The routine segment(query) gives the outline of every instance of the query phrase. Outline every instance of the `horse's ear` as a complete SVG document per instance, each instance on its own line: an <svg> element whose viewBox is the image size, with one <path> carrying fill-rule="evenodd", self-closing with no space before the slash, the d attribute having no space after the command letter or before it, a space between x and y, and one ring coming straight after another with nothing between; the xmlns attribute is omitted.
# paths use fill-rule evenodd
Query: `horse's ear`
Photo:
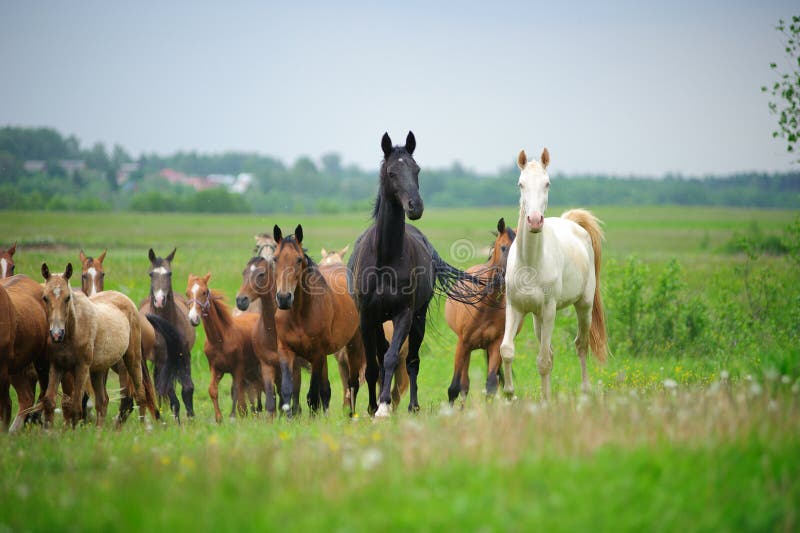
<svg viewBox="0 0 800 533"><path fill-rule="evenodd" d="M547 148L544 148L540 158L542 166L546 169L549 164L550 160L549 152Z"/></svg>
<svg viewBox="0 0 800 533"><path fill-rule="evenodd" d="M349 249L349 244L347 245L338 252L343 260L345 256Z"/></svg>
<svg viewBox="0 0 800 533"><path fill-rule="evenodd" d="M517 163L520 170L524 169L524 168L527 163L527 156L524 150L525 149L521 150L518 156Z"/></svg>
<svg viewBox="0 0 800 533"><path fill-rule="evenodd" d="M295 229L294 236L295 234L295 238L298 243L298 244L302 244L303 238L303 230L302 225L298 224L298 225Z"/></svg>
<svg viewBox="0 0 800 533"><path fill-rule="evenodd" d="M409 131L407 137L405 146L405 150L412 156L416 146L416 142L415 137L412 131Z"/></svg>
<svg viewBox="0 0 800 533"><path fill-rule="evenodd" d="M82 264L83 263L85 262L87 258L83 250L81 249L80 248L79 257L79 258Z"/></svg>
<svg viewBox="0 0 800 533"><path fill-rule="evenodd" d="M505 223L504 218L500 218L498 222L497 227L498 234L503 234L505 231Z"/></svg>
<svg viewBox="0 0 800 533"><path fill-rule="evenodd" d="M43 277L46 281L50 279L50 273L49 268L46 263L47 262L43 262L41 266L41 273Z"/></svg>
<svg viewBox="0 0 800 533"><path fill-rule="evenodd" d="M100 256L98 256L97 260L102 264L107 252L107 249L105 249Z"/></svg>
<svg viewBox="0 0 800 533"><path fill-rule="evenodd" d="M212 275L210 271L202 278L205 284L207 285L209 280L210 280Z"/></svg>
<svg viewBox="0 0 800 533"><path fill-rule="evenodd" d="M148 257L151 263L155 263L156 259L156 256L154 250L151 248L150 248L148 253Z"/></svg>
<svg viewBox="0 0 800 533"><path fill-rule="evenodd" d="M166 260L167 261L171 263L173 261L176 251L176 246L171 253L165 258Z"/></svg>
<svg viewBox="0 0 800 533"><path fill-rule="evenodd" d="M321 248L321 257L324 258L327 256L327 252L325 248L323 248L325 247Z"/></svg>
<svg viewBox="0 0 800 533"><path fill-rule="evenodd" d="M381 145L385 158L388 159L392 152L392 142L388 132L385 132L383 136L381 141Z"/></svg>
<svg viewBox="0 0 800 533"><path fill-rule="evenodd" d="M63 276L65 280L69 280L71 277L73 272L73 268L71 262L68 262L65 269Z"/></svg>
<svg viewBox="0 0 800 533"><path fill-rule="evenodd" d="M280 244L282 240L282 232L279 226L276 224L273 229L273 239L275 240L276 244Z"/></svg>
<svg viewBox="0 0 800 533"><path fill-rule="evenodd" d="M13 256L16 250L16 248L17 242L15 241L11 247L7 250L7 253L11 256Z"/></svg>

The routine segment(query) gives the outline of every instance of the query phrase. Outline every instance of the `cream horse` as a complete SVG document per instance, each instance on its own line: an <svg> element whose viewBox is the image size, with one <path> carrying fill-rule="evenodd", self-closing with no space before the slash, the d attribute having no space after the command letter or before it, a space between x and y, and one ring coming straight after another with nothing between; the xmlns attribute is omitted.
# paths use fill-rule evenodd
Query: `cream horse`
<svg viewBox="0 0 800 533"><path fill-rule="evenodd" d="M601 241L603 236L599 220L586 210L577 209L565 212L561 217L544 218L550 186L550 179L546 170L549 163L549 152L544 148L540 162L528 160L524 150L518 155L520 200L520 212L517 236L510 248L506 276L506 316L504 334L500 350L503 359L505 380L504 391L507 396L514 396L512 365L515 353L514 340L522 320L529 313L533 313L535 332L540 342L537 365L541 377L544 400L550 398L550 375L553 364L551 340L557 310L572 305L576 311L578 322L578 332L574 341L581 364L582 390L589 391L589 384L586 367L586 357L589 346L599 362L605 362L607 351L605 321L600 292Z"/></svg>

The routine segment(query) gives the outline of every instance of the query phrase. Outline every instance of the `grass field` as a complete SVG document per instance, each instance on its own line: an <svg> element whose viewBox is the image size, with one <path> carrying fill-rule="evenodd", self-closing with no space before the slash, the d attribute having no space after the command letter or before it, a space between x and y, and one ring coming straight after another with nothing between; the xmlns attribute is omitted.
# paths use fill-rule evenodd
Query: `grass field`
<svg viewBox="0 0 800 533"><path fill-rule="evenodd" d="M560 313L554 335L553 402L541 404L531 321L519 336L514 371L518 399L486 401L481 392L485 376L485 358L476 351L471 368L472 393L463 409L446 407L455 337L445 324L440 300L436 303L421 352L420 397L423 412L376 423L366 415L366 394L360 394L355 421L340 415L341 387L332 374L333 408L329 415L291 421L251 418L214 424L201 328L192 354L197 419L180 427L170 421L149 431L133 421L118 431L84 426L76 430L31 428L16 436L0 435L0 530L143 530L151 527L211 530L261 530L265 528L347 530L385 529L446 530L598 529L603 530L796 530L800 519L800 353L798 349L800 274L791 257L730 255L721 251L735 233L781 234L798 216L795 212L745 209L648 207L596 209L606 229L603 282L613 356L604 367L591 362L592 395L579 395L579 367L572 345L576 325L570 311ZM165 256L175 245L174 291L184 292L188 273L213 272L211 285L233 297L257 233L280 223L285 233L302 222L308 249L317 258L321 247L338 248L352 242L369 222L368 214L263 217L249 216L22 213L0 214L0 247L18 239L17 271L39 279L39 265L46 260L53 271L62 271L68 260L76 266L79 247L94 256L107 247L106 288L120 290L137 302L149 293L147 248ZM516 208L487 208L472 210L429 210L418 224L445 258L462 268L485 260L498 217L515 224ZM230 408L227 378L223 379L223 411ZM662 328L660 315L669 317L670 329Z"/></svg>

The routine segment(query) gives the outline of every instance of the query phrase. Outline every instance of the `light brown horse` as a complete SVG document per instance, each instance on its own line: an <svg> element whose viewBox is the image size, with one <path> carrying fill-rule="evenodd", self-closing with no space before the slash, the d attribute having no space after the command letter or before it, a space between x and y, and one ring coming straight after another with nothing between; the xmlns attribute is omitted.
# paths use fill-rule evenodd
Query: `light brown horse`
<svg viewBox="0 0 800 533"><path fill-rule="evenodd" d="M296 357L301 356L309 360L312 366L311 381L307 398L312 413L317 411L321 403L325 411L329 405L331 392L325 369L327 356L346 346L349 366L350 414L354 414L356 398L359 385L359 370L364 363L364 347L360 332L358 312L348 289L346 268L342 265L317 266L302 248L303 232L302 226L298 225L293 235L284 238L281 229L276 225L273 231L273 237L278 245L275 254L276 299L278 307L275 316L278 338L278 350L281 367L281 408L288 412L293 391L292 374Z"/></svg>
<svg viewBox="0 0 800 533"><path fill-rule="evenodd" d="M11 414L11 400L9 394L9 385L13 385L18 397L18 412L11 427L12 431L18 429L24 421L24 414L34 405L37 374L43 391L47 387L48 365L46 354L47 336L47 318L42 296L42 285L23 275L17 275L0 281L0 421L5 429L9 425Z"/></svg>
<svg viewBox="0 0 800 533"><path fill-rule="evenodd" d="M393 382L391 394L392 400L392 406L395 410L409 385L409 378L405 363L408 352L408 339L401 346L399 354L400 358ZM328 251L324 248L321 249L321 258L320 265L331 265L344 264L344 258L349 248L347 244L343 249L336 251ZM343 389L348 392L349 366L347 362L346 349L341 349L336 355ZM384 338L392 339L394 329L391 321L383 322ZM359 371L359 380L362 384L365 380L366 363ZM345 394L345 405L349 404L349 394ZM384 381L379 380L380 387Z"/></svg>
<svg viewBox="0 0 800 533"><path fill-rule="evenodd" d="M12 246L7 249L0 249L0 279L4 279L14 275L15 264L13 260L13 256L16 250L16 241Z"/></svg>
<svg viewBox="0 0 800 533"><path fill-rule="evenodd" d="M281 384L280 364L277 343L277 330L275 322L276 302L274 272L272 261L260 256L252 258L247 264L242 275L242 283L236 297L237 309L251 309L254 303L259 303L259 319L252 333L253 348L260 365L266 399L265 408L271 416L276 411L275 388ZM292 370L293 388L292 402L295 415L299 412L299 398L301 383L301 364L295 364ZM298 356L298 362L308 362Z"/></svg>
<svg viewBox="0 0 800 533"><path fill-rule="evenodd" d="M469 392L469 367L471 352L477 349L485 349L487 358L487 374L486 391L490 396L496 393L498 382L498 371L501 363L500 346L503 336L505 321L505 308L504 283L489 283L490 290L484 299L473 305L468 305L448 298L445 305L445 316L448 324L458 337L455 354L453 379L448 390L448 397L451 405L460 394L464 400ZM489 260L485 263L471 267L465 271L488 282L505 272L509 249L516 235L513 229L506 227L504 219L500 218L497 225L497 233Z"/></svg>
<svg viewBox="0 0 800 533"><path fill-rule="evenodd" d="M108 370L121 360L132 382L133 394L139 407L140 417L144 419L145 407L149 408L152 416L157 421L159 417L151 383L145 383L146 373L141 351L141 326L137 309L128 297L116 291L106 291L91 297L71 289L69 282L72 275L72 264L68 263L63 274L52 274L44 262L41 269L45 283L43 293L49 331L48 353L50 360L48 387L44 398L45 418L48 423L52 422L58 385L65 373L71 373L74 379L70 405L62 407L65 412L70 411L65 417L74 426L82 417L82 402L76 399L82 398L86 380L90 379L94 391L98 427L104 422L108 401L104 380Z"/></svg>
<svg viewBox="0 0 800 533"><path fill-rule="evenodd" d="M261 233L254 236L256 244L253 252L255 257L261 257L271 262L277 246L272 236L266 233ZM243 312L260 313L261 309L260 307L261 303L260 299L257 298L250 301L247 307L242 308L237 305L233 315L237 315Z"/></svg>
<svg viewBox="0 0 800 533"><path fill-rule="evenodd" d="M228 307L223 303L221 294L210 289L208 285L211 273L201 277L190 274L187 283L186 294L189 304L188 318L191 324L196 327L202 322L206 336L204 351L207 358L211 374L209 393L214 406L215 418L218 423L222 421L222 413L219 407L218 394L220 380L226 374L231 374L237 396L236 405L241 416L247 415L246 392L249 384L261 382L261 372L259 363L253 350L252 333L259 318L258 314L246 313L234 317Z"/></svg>
<svg viewBox="0 0 800 533"><path fill-rule="evenodd" d="M82 265L81 290L88 296L93 296L98 293L103 291L105 273L103 267L103 262L106 256L107 250L104 250L96 259L90 256L86 256L81 248L79 257Z"/></svg>

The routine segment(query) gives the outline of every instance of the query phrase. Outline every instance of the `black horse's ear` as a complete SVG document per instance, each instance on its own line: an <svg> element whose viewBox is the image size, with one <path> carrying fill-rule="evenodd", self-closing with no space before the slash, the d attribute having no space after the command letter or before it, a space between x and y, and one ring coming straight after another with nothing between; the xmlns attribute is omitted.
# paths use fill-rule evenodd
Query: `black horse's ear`
<svg viewBox="0 0 800 533"><path fill-rule="evenodd" d="M171 263L173 260L176 252L176 248L174 248L172 252L165 258L166 260L167 261Z"/></svg>
<svg viewBox="0 0 800 533"><path fill-rule="evenodd" d="M386 159L391 155L393 147L391 139L387 131L382 138L381 145L384 155Z"/></svg>
<svg viewBox="0 0 800 533"><path fill-rule="evenodd" d="M298 225L295 230L295 239L297 240L298 244L301 244L303 239L303 230L302 225L298 224Z"/></svg>
<svg viewBox="0 0 800 533"><path fill-rule="evenodd" d="M71 262L68 262L66 266L63 276L65 280L69 280L71 277L73 272L73 268Z"/></svg>
<svg viewBox="0 0 800 533"><path fill-rule="evenodd" d="M498 222L497 227L498 234L500 234L504 233L505 229L505 223L504 218L500 218Z"/></svg>
<svg viewBox="0 0 800 533"><path fill-rule="evenodd" d="M416 142L415 137L412 131L409 131L406 139L405 150L412 156L416 146Z"/></svg>
<svg viewBox="0 0 800 533"><path fill-rule="evenodd" d="M50 273L49 268L46 263L47 262L43 262L41 266L41 273L43 277L46 281L50 279Z"/></svg>
<svg viewBox="0 0 800 533"><path fill-rule="evenodd" d="M275 240L276 244L280 244L282 240L282 232L279 226L276 224L273 229L273 239Z"/></svg>
<svg viewBox="0 0 800 533"><path fill-rule="evenodd" d="M156 256L154 250L151 248L150 248L148 253L148 257L151 263L154 263L156 259Z"/></svg>

